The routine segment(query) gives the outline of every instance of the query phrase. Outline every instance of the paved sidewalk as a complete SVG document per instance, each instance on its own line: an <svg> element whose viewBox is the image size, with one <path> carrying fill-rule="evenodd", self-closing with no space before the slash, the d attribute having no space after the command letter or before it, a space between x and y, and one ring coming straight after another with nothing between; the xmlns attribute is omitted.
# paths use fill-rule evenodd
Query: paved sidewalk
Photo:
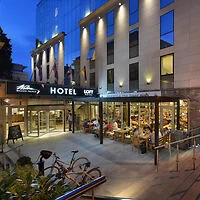
<svg viewBox="0 0 200 200"><path fill-rule="evenodd" d="M166 199L195 200L200 199L200 173L199 163L200 159L199 154L200 149L197 147L197 170L192 170L192 152L188 151L181 154L180 171L176 173L176 163L174 158L168 161L169 156L167 150L164 149L162 155L160 155L160 160L161 160L158 173L154 164L154 155L151 151L142 155L138 149L132 147L130 144L126 144L106 138L104 138L104 144L99 144L99 139L90 134L76 133L50 133L38 138L25 137L23 141L19 140L14 144L10 143L10 146L16 146L22 144L21 150L23 155L30 156L33 162L37 160L39 154L42 149L50 150L57 153L61 159L70 161L71 157L71 150L79 150L78 156L86 156L90 160L93 167L99 166L103 173L107 177L107 181L95 190L95 195L129 198L133 198L139 200L153 200ZM52 161L51 156L45 163L46 166L51 164Z"/></svg>

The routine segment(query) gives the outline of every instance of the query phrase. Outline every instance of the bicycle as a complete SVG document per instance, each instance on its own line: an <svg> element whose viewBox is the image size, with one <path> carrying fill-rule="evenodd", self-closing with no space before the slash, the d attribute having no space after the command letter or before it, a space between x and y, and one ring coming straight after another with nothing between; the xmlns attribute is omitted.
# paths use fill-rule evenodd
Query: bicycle
<svg viewBox="0 0 200 200"><path fill-rule="evenodd" d="M91 181L101 176L101 172L99 168L98 167L94 168L91 169L87 171L87 170L90 166L90 162L87 160L84 164L82 161L83 161L85 157L81 157L73 162L72 162L71 166L72 166L78 163L80 165L77 169L77 167L73 168L74 167L69 167L65 165L66 163L61 160L60 159L56 154L55 152L53 155L54 156L54 160L53 165L48 167L44 169L44 176L51 177L49 178L56 179L53 181L60 181L60 179L62 179L66 185L73 187L78 187ZM78 152L76 151L72 151L74 154ZM79 163L77 162L81 160L82 164ZM79 171L77 170L79 167Z"/></svg>
<svg viewBox="0 0 200 200"><path fill-rule="evenodd" d="M80 157L76 159L75 158L75 154L79 152L77 149L76 151L72 151L73 154L71 158L70 163L65 162L61 161L59 157L54 153L54 157L56 158L53 163L52 166L59 166L57 162L64 164L66 166L67 166L68 171L72 171L74 172L85 169L86 170L89 166L90 168L90 161L85 157ZM48 159L52 154L52 152L47 150L42 150L40 153L41 159L43 158Z"/></svg>

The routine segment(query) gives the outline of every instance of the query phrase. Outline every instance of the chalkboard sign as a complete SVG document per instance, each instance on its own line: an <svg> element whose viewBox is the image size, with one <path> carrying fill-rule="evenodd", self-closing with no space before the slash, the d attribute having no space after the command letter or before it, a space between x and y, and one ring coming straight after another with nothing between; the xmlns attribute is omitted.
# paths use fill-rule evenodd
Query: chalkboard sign
<svg viewBox="0 0 200 200"><path fill-rule="evenodd" d="M14 126L10 126L9 129L7 142L8 144L8 140L13 140L13 144L15 139L16 141L18 138L22 138L23 141L23 137L21 131L20 125L16 125Z"/></svg>

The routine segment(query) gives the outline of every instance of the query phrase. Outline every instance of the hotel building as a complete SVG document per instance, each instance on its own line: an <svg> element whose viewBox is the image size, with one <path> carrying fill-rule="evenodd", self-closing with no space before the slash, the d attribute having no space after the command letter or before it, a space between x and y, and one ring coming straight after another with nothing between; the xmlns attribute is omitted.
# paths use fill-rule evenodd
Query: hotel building
<svg viewBox="0 0 200 200"><path fill-rule="evenodd" d="M26 124L26 134L32 134L34 129L38 133L58 130L58 126L65 131L68 110L73 111L79 119L79 124L76 130L80 129L82 122L85 118L90 119L99 117L109 123L114 119L118 121L119 125L124 122L130 126L134 118L141 127L147 124L155 131L156 135L166 127L173 131L177 129L184 131L199 126L200 113L199 78L200 42L199 37L200 27L198 23L200 2L196 0L187 1L183 0L110 0L94 1L96 0L80 1L69 0L67 4L65 0L55 1L41 0L37 6L37 44L36 49L31 52L32 62L32 82L39 84L41 89L55 87L58 93L54 95L45 92L41 95L22 96L25 100L11 106L19 111L23 109L18 108L24 107L23 115L26 119L22 118ZM63 95L63 91L67 90L72 88L83 89L78 97ZM85 95L91 89L96 94L90 99ZM9 93L5 98L12 94L18 95L14 91ZM8 116L13 112L8 109ZM7 124L12 125L12 120ZM97 97L97 90L100 97Z"/></svg>

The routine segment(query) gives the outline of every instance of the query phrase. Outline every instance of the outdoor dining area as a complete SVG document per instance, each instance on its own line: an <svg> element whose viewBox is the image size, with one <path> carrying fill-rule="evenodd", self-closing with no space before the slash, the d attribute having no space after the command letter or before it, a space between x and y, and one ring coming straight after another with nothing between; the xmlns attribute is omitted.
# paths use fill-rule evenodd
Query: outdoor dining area
<svg viewBox="0 0 200 200"><path fill-rule="evenodd" d="M115 141L120 142L127 144L131 144L132 146L141 150L141 153L146 153L148 150L153 152L155 145L155 132L151 130L150 126L146 124L145 126L140 127L137 122L132 122L134 123L130 125L132 126L127 126L125 122L119 125L117 121L113 119L112 123L108 123L105 121L103 121L103 136L107 138L109 138ZM86 133L90 133L99 138L100 131L100 127L99 120L95 119L90 120L85 120L83 126L85 134ZM170 143L171 136L171 132L166 126L163 131L163 133L159 132L159 145L163 145L167 143Z"/></svg>
<svg viewBox="0 0 200 200"><path fill-rule="evenodd" d="M155 148L159 146L167 146L168 143L173 142L174 134L175 130L187 131L188 127L187 119L188 113L188 104L187 100L181 100L177 97L157 96L148 96L129 97L112 97L99 99L99 102L92 102L84 114L84 117L82 121L84 133L88 133L94 135L102 145L105 137L114 141L130 145L134 148L138 148L139 152L144 153L149 151L155 154L154 159L156 165L157 159Z"/></svg>

